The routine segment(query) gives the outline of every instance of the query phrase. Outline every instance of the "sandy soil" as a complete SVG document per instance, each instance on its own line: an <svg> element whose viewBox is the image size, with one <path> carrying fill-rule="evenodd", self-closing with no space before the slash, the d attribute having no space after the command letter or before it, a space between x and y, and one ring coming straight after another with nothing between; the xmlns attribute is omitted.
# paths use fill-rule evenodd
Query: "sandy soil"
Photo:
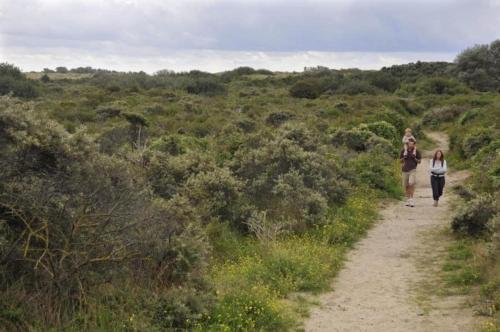
<svg viewBox="0 0 500 332"><path fill-rule="evenodd" d="M391 203L382 209L380 222L371 229L366 237L350 253L344 267L332 284L333 291L319 296L320 306L313 309L309 318L305 323L305 331L472 331L477 322L472 309L467 303L467 298L459 296L445 296L432 294L439 283L434 272L441 269L443 258L446 254L447 239L442 234L443 229L450 221L449 202L454 197L445 191L444 197L437 208L432 206L433 201L428 171L429 157L431 153L426 151L421 164L417 169L417 185L414 208L404 206L402 202ZM448 150L448 141L446 136L440 133L428 134L442 150ZM455 172L447 175L447 188L466 177L465 172ZM427 285L427 294L423 289Z"/></svg>

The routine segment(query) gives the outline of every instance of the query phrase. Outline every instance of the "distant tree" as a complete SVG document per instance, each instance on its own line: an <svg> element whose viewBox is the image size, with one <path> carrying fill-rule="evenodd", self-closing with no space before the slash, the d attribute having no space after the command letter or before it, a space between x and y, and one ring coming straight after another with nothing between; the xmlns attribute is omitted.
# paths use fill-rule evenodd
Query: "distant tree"
<svg viewBox="0 0 500 332"><path fill-rule="evenodd" d="M50 82L50 78L47 74L43 74L45 75L42 75L40 79L43 83L47 83Z"/></svg>
<svg viewBox="0 0 500 332"><path fill-rule="evenodd" d="M145 130L149 125L146 118L142 115L138 113L129 112L127 113L123 113L123 117L129 122L130 126L130 137L132 146L137 149L142 149L146 142L147 138L147 134Z"/></svg>
<svg viewBox="0 0 500 332"><path fill-rule="evenodd" d="M96 72L97 70L89 66L85 67L79 67L71 69L70 72L82 74L91 74Z"/></svg>
<svg viewBox="0 0 500 332"><path fill-rule="evenodd" d="M494 41L489 45L477 45L467 49L460 53L455 60L458 77L472 88L481 91L495 91L500 89L500 39Z"/></svg>
<svg viewBox="0 0 500 332"><path fill-rule="evenodd" d="M66 67L60 66L61 67L56 67L56 72L59 73L68 73L68 69Z"/></svg>

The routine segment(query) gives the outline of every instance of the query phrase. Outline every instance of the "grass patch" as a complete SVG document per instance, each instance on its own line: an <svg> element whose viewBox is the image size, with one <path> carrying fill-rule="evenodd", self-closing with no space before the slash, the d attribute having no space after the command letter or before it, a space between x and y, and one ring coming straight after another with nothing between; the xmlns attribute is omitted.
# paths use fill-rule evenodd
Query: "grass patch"
<svg viewBox="0 0 500 332"><path fill-rule="evenodd" d="M349 198L345 205L332 212L326 224L302 235L288 236L271 243L249 242L244 250L234 249L238 254L226 260L220 260L211 268L211 275L216 289L218 302L198 328L204 331L286 330L299 324L299 317L305 316L307 309L297 303L303 303L303 297L291 295L304 292L317 293L328 289L332 278L336 275L342 265L347 249L364 234L376 217L375 192L366 190L357 192ZM226 239L221 242L225 252L232 251L227 247L241 242Z"/></svg>

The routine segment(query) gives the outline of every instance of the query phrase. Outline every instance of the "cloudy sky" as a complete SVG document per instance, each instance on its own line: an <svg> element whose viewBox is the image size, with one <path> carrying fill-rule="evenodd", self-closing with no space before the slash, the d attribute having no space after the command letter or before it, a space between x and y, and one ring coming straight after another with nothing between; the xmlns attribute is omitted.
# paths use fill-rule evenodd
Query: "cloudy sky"
<svg viewBox="0 0 500 332"><path fill-rule="evenodd" d="M304 66L324 65L333 68L378 68L382 66L419 60L452 60L460 50L478 43L488 43L500 37L500 0L209 0L0 0L0 61L14 63L26 71L62 65L67 67L88 66L120 70L141 70L152 72L161 69L185 70L198 69L214 72L245 65L276 70L302 70Z"/></svg>

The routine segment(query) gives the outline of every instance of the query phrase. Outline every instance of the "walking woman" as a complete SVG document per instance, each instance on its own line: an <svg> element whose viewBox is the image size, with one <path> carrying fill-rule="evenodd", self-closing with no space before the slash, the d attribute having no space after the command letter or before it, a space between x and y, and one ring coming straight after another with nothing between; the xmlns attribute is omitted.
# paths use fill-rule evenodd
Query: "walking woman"
<svg viewBox="0 0 500 332"><path fill-rule="evenodd" d="M447 164L443 154L442 150L436 150L434 157L430 161L431 182L432 192L433 192L434 206L437 207L439 199L443 193L443 189L445 185L445 174L447 170Z"/></svg>

